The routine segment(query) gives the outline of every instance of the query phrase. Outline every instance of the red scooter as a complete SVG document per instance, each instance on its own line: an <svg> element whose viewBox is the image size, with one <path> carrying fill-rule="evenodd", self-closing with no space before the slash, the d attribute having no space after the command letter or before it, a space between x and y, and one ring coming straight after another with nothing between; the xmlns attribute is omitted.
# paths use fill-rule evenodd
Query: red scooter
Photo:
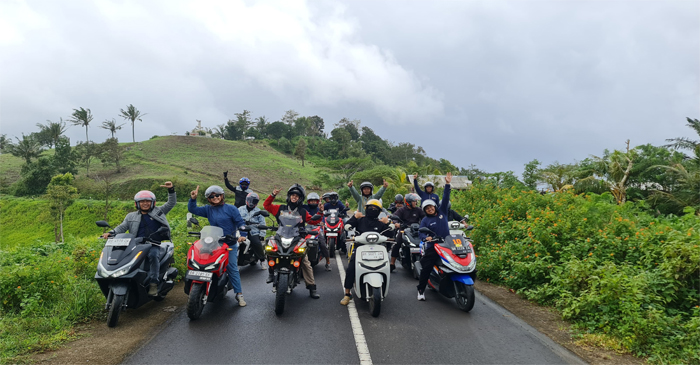
<svg viewBox="0 0 700 365"><path fill-rule="evenodd" d="M187 255L187 265L188 269L185 278L184 292L189 295L187 306L187 314L190 319L195 319L199 318L207 302L214 302L223 298L229 289L229 281L226 269L231 248L223 241L227 239L235 241L235 237L229 237L225 236L222 228L214 226L204 226L200 232L188 232L190 236L199 237L190 248ZM191 223L198 225L196 218L190 218Z"/></svg>
<svg viewBox="0 0 700 365"><path fill-rule="evenodd" d="M326 239L330 257L334 257L336 248L343 249L340 245L345 243L344 230L344 222L341 216L345 216L345 211L341 211L338 209L328 209L323 212L325 218L323 223L324 233Z"/></svg>

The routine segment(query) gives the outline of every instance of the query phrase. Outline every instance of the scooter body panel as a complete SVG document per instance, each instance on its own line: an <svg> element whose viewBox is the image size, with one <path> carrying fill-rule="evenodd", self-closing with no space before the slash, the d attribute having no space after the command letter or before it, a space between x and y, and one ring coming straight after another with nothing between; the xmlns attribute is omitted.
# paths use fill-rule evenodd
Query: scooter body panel
<svg viewBox="0 0 700 365"><path fill-rule="evenodd" d="M383 298L387 296L390 282L390 269L388 252L383 244L380 243L376 244L364 244L356 248L354 253L355 257L355 288L356 292L361 299L367 299L368 295L365 283L377 288L382 288L382 294Z"/></svg>

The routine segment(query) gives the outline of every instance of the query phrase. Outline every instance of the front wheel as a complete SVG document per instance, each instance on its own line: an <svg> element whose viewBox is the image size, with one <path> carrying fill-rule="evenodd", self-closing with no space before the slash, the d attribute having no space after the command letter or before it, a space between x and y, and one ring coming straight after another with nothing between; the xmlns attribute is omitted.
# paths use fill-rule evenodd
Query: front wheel
<svg viewBox="0 0 700 365"><path fill-rule="evenodd" d="M461 283L456 283L456 287L457 291L455 299L460 309L466 312L472 310L475 303L475 296L474 289L473 285L469 285L459 282Z"/></svg>
<svg viewBox="0 0 700 365"><path fill-rule="evenodd" d="M187 314L190 319L194 320L199 318L203 310L204 304L203 300L206 294L204 285L201 283L193 283L190 291L187 306Z"/></svg>
<svg viewBox="0 0 700 365"><path fill-rule="evenodd" d="M277 288L275 300L275 311L276 315L281 315L284 311L286 291L287 291L289 284L289 274L279 274L277 285Z"/></svg>
<svg viewBox="0 0 700 365"><path fill-rule="evenodd" d="M382 288L371 288L373 289L371 295L369 299L369 306L370 312L373 317L378 317L380 313L381 309L382 296L381 289Z"/></svg>
<svg viewBox="0 0 700 365"><path fill-rule="evenodd" d="M113 295L112 301L108 315L107 320L108 327L114 327L116 326L121 312L124 299L125 295Z"/></svg>
<svg viewBox="0 0 700 365"><path fill-rule="evenodd" d="M331 238L330 237L327 241L329 253L330 257L335 257L335 253L336 247L335 239Z"/></svg>

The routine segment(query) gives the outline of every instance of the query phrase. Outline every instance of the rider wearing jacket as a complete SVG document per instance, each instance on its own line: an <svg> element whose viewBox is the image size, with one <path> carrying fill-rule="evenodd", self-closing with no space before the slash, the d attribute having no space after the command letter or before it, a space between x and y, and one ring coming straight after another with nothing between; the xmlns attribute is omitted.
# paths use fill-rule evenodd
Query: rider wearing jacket
<svg viewBox="0 0 700 365"><path fill-rule="evenodd" d="M236 230L246 225L245 222L241 216L237 208L229 204L225 204L224 190L219 186L213 185L206 189L205 194L209 205L198 207L196 200L199 190L199 186L191 192L191 197L188 203L188 211L193 214L207 218L210 225L222 228L224 235L229 236L235 235ZM238 242L242 242L246 239L247 232L240 232L241 236L237 242L227 242L230 248L227 270L229 276L230 284L236 293L236 299L242 308L246 303L243 297L239 270L237 262L238 256Z"/></svg>
<svg viewBox="0 0 700 365"><path fill-rule="evenodd" d="M388 186L388 182L385 180L383 181L383 185L380 189L376 194L372 194L374 187L372 183L368 182L363 182L360 186L361 194L357 191L353 185L352 179L347 185L349 187L351 194L356 201L358 205L358 211L364 214L364 210L365 206L369 200L374 199L380 199L383 195L385 191Z"/></svg>
<svg viewBox="0 0 700 365"><path fill-rule="evenodd" d="M279 224L279 216L281 212L297 213L301 216L302 221L298 227L301 233L305 228L305 223L314 224L320 224L321 218L314 219L303 206L303 202L305 195L305 191L302 186L298 184L294 184L288 189L286 203L285 205L278 205L273 203L275 197L281 191L278 188L274 189L271 195L267 197L263 204L264 208L278 219ZM305 255L303 259L301 267L306 284L312 298L316 299L320 298L316 291L316 287L312 268L309 260ZM269 275L267 280L268 284L274 280L273 275L274 272L273 268L269 268Z"/></svg>
<svg viewBox="0 0 700 365"><path fill-rule="evenodd" d="M398 230L401 226L408 227L412 224L416 223L420 223L425 216L425 214L422 209L418 208L418 205L420 201L420 197L414 193L410 193L406 195L405 200L406 205L402 208L396 211L395 215L399 218L401 223L395 223L395 227L397 228L396 239L396 243L395 243L391 253L391 263L390 267L391 271L395 270L395 264L396 260L399 256L399 251L402 246L404 238L404 234L402 230Z"/></svg>
<svg viewBox="0 0 700 365"><path fill-rule="evenodd" d="M420 224L420 228L427 227L435 233L435 238L424 233L420 234L421 240L426 243L426 247L424 255L420 261L422 269L419 280L417 297L419 301L425 301L424 291L428 281L431 272L434 265L440 261L440 257L435 250L433 240L437 238L442 239L449 236L448 213L448 209L450 194L450 183L453 175L449 171L445 178L445 184L442 203L438 209L436 201L431 200L427 200L422 203L422 208L426 215Z"/></svg>
<svg viewBox="0 0 700 365"><path fill-rule="evenodd" d="M172 182L169 181L160 186L168 188L168 200L162 207L156 207L156 197L151 191L143 190L138 192L134 198L135 204L137 211L133 212L127 214L123 222L111 231L103 234L103 238L108 238L109 235L129 232L139 238L148 236L156 231L162 226L170 227L166 217L167 213L176 205L176 194ZM152 246L148 252L149 269L148 274L149 285L148 296L157 296L157 287L160 265L158 260L160 249Z"/></svg>
<svg viewBox="0 0 700 365"><path fill-rule="evenodd" d="M375 232L379 233L392 239L394 233L390 231L391 227L388 223L388 218L378 219L379 215L382 210L382 206L378 199L370 199L364 207L366 212L364 216L358 212L346 222L346 227L354 227L358 235L367 232ZM350 293L355 280L355 250L362 245L356 242L347 268L344 282L345 294L341 301L341 305L348 305L353 296Z"/></svg>
<svg viewBox="0 0 700 365"><path fill-rule="evenodd" d="M313 192L308 194L307 199L307 204L303 205L309 214L313 216L319 213L322 214L324 209L321 209L323 206L317 193ZM331 271L330 262L330 255L328 250L324 233L323 229L319 229L318 239L319 243L319 249L322 255L325 257L326 261L325 267L326 271Z"/></svg>
<svg viewBox="0 0 700 365"><path fill-rule="evenodd" d="M262 243L265 237L266 232L254 226L258 224L265 225L265 219L262 215L254 216L254 214L262 210L256 206L259 202L259 197L257 193L251 192L246 198L245 205L238 208L239 213L244 221L252 223L248 237L252 249L256 257L259 261L262 269L266 269L266 258L264 249Z"/></svg>
<svg viewBox="0 0 700 365"><path fill-rule="evenodd" d="M348 208L339 200L339 196L337 192L330 192L323 195L328 197L328 201L324 205L324 212L332 209L337 209L341 218L346 217ZM346 232L343 230L339 235L337 245L338 249L343 253L346 253L347 250L345 242L346 242Z"/></svg>
<svg viewBox="0 0 700 365"><path fill-rule="evenodd" d="M250 179L244 177L239 180L239 185L235 187L231 185L227 177L228 171L224 171L224 178L226 187L234 193L235 197L234 205L237 209L245 205L246 198L248 194L253 192L249 187L250 183Z"/></svg>
<svg viewBox="0 0 700 365"><path fill-rule="evenodd" d="M426 191L421 190L417 182L418 174L414 174L414 187L417 193L420 197L423 202L430 199L437 204L439 203L439 199L438 195L434 193L435 187L433 183L429 181L424 184L424 190Z"/></svg>
<svg viewBox="0 0 700 365"><path fill-rule="evenodd" d="M398 193L395 197L395 201L391 203L388 209L392 214L396 212L400 208L404 207L404 196Z"/></svg>

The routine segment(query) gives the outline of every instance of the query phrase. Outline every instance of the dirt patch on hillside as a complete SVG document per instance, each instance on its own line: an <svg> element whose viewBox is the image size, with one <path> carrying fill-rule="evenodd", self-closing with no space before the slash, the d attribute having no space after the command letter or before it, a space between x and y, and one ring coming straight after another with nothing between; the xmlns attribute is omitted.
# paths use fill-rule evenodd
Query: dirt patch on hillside
<svg viewBox="0 0 700 365"><path fill-rule="evenodd" d="M94 322L82 327L77 331L82 338L66 344L58 350L36 354L31 359L31 363L74 364L118 364L153 338L175 314L179 313L186 306L187 298L180 282L161 303L152 302L136 310L130 310L122 314L117 328L108 328L104 322ZM552 309L537 305L504 288L484 282L478 281L476 285L479 292L500 305L557 343L571 351L590 364L598 365L645 364L643 360L632 356L598 348L588 347L577 344L570 334L570 325L561 319L561 315Z"/></svg>

